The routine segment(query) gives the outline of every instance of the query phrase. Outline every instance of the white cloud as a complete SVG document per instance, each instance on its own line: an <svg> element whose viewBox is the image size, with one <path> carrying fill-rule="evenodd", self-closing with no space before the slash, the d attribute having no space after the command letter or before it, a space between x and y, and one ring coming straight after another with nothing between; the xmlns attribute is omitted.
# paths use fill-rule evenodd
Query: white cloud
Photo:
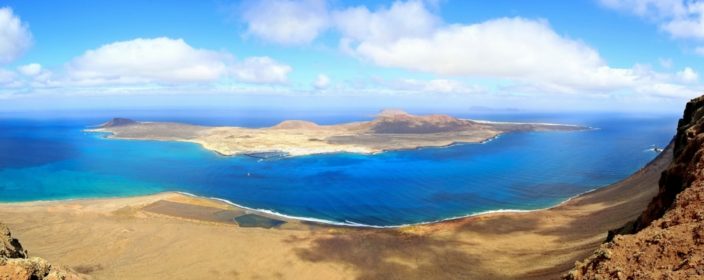
<svg viewBox="0 0 704 280"><path fill-rule="evenodd" d="M666 0L599 0L604 7L626 12L655 21L661 29L676 38L687 38L704 39L704 2L700 1Z"/></svg>
<svg viewBox="0 0 704 280"><path fill-rule="evenodd" d="M246 59L241 63L235 65L232 70L233 75L239 80L241 81L253 83L286 83L288 75L292 70L290 66L280 63L268 57L252 57Z"/></svg>
<svg viewBox="0 0 704 280"><path fill-rule="evenodd" d="M348 91L363 89L366 91L375 91L393 94L406 94L410 93L421 94L475 94L487 92L486 88L478 85L470 84L461 81L450 79L419 79L403 78L393 79L373 78L367 81L363 81L352 86Z"/></svg>
<svg viewBox="0 0 704 280"><path fill-rule="evenodd" d="M353 56L380 66L398 68L444 76L502 79L513 82L515 86L542 91L561 92L565 93L614 91L633 86L637 83L648 83L635 69L610 67L601 57L597 51L583 42L563 36L555 32L545 20L519 18L502 18L471 24L447 24L421 1L395 1L389 6L381 6L372 11L362 6L326 11L321 10L326 5L320 4L309 10L322 17L330 16L329 27L340 33L340 48ZM273 14L260 12L256 19L263 26L281 26L280 18L264 15ZM283 18L298 25L310 19L310 14L287 12ZM279 0L278 4L288 9L271 8L275 10L296 11L312 2L296 2L296 9L290 7L294 2ZM311 36L298 42L311 42L319 32L302 32ZM287 34L296 32L279 28Z"/></svg>
<svg viewBox="0 0 704 280"><path fill-rule="evenodd" d="M399 68L445 76L499 79L510 81L506 89L537 93L577 93L599 95L612 92L627 91L664 96L678 96L692 93L691 87L684 87L678 83L693 83L692 69L682 76L658 73L649 68L637 65L631 68L620 68L610 67L597 51L585 43L561 35L555 32L546 21L521 18L500 18L472 24L444 24L418 1L405 2L396 2L389 8L380 8L372 12L362 8L353 8L334 14L347 15L344 20L336 19L342 36L343 49L360 58L381 66ZM444 79L437 79L433 85L437 92L462 92L468 89L457 90L459 84ZM414 15L407 18L418 19L413 25L404 23L396 17L403 14ZM667 3L657 5L665 9Z"/></svg>
<svg viewBox="0 0 704 280"><path fill-rule="evenodd" d="M687 12L686 15L680 16L676 16L669 21L663 24L662 28L674 36L680 38L691 38L704 39L704 2L687 2L686 7Z"/></svg>
<svg viewBox="0 0 704 280"><path fill-rule="evenodd" d="M193 48L181 39L174 39L162 37L150 39L137 38L133 40L110 43L89 51L67 63L62 79L53 81L54 85L62 85L66 84L83 86L94 85L139 84L167 84L206 83L217 82L232 75L237 80L250 83L278 83L285 82L288 74L291 70L290 66L279 63L268 57L254 57L246 58L240 62L236 61L230 53L210 50Z"/></svg>
<svg viewBox="0 0 704 280"><path fill-rule="evenodd" d="M251 2L245 6L243 18L247 25L247 34L255 36L268 41L284 44L303 44L311 42L322 32L328 27L328 12L325 0L304 0L300 1L290 0L262 0Z"/></svg>
<svg viewBox="0 0 704 280"><path fill-rule="evenodd" d="M545 21L519 18L501 18L475 24L463 25L458 24L439 27L424 36L400 36L394 40L385 41L360 39L349 44L350 49L355 55L381 66L394 67L443 75L477 77L502 78L515 80L525 83L539 84L552 90L569 91L576 89L603 90L621 86L633 82L634 78L628 69L609 68L595 50L583 43L563 37L554 32Z"/></svg>
<svg viewBox="0 0 704 280"><path fill-rule="evenodd" d="M688 83L692 83L697 81L698 79L698 73L691 68L690 67L686 67L681 71L676 74L685 82Z"/></svg>
<svg viewBox="0 0 704 280"><path fill-rule="evenodd" d="M595 49L581 41L556 33L547 21L541 19L501 18L468 24L446 24L432 7L438 3L417 0L395 1L389 5L380 5L373 9L363 6L329 9L323 1L282 1L250 6L245 13L250 33L269 41L286 44L311 42L324 30L329 29L339 33L341 50L357 58L381 66L428 73L440 77L429 80L402 79L391 83L387 81L383 84L390 90L429 92L477 92L486 90L466 86L448 77L480 78L498 81L500 90L520 91L533 94L554 93L601 95L626 92L678 97L692 93L698 85L693 82L694 68L681 73L659 73L641 65L625 68L610 67ZM600 0L604 6L629 12L656 20L697 18L696 5L687 1L686 5L680 0ZM671 61L662 61L663 68L671 67ZM311 27L298 32L293 26Z"/></svg>
<svg viewBox="0 0 704 280"><path fill-rule="evenodd" d="M398 85L402 88L423 92L432 93L478 93L486 91L478 86L469 86L459 81L447 79L432 79L428 80L406 79L398 80Z"/></svg>
<svg viewBox="0 0 704 280"><path fill-rule="evenodd" d="M377 42L381 43L392 42L401 38L416 37L424 37L430 35L441 22L439 18L427 10L422 2L416 1L408 2L395 2L388 8L382 8L372 12L363 6L350 8L333 12L334 23L337 28L347 40L352 40Z"/></svg>
<svg viewBox="0 0 704 280"><path fill-rule="evenodd" d="M213 81L219 78L226 70L225 61L231 58L227 54L213 51L193 48L180 39L173 39L163 37L152 39L137 39L112 43L87 52L68 63L67 73L71 79L83 81L90 83L133 83L166 82L172 83Z"/></svg>
<svg viewBox="0 0 704 280"><path fill-rule="evenodd" d="M316 89L323 89L327 88L330 84L330 79L327 75L321 74L319 74L313 84Z"/></svg>
<svg viewBox="0 0 704 280"><path fill-rule="evenodd" d="M24 53L32 44L32 36L26 23L23 23L13 12L11 8L0 8L0 63L8 63L14 60Z"/></svg>
<svg viewBox="0 0 704 280"><path fill-rule="evenodd" d="M35 76L41 73L42 71L42 67L40 64L36 63L30 63L32 64L23 65L19 67L18 66L18 71L24 75L29 76Z"/></svg>
<svg viewBox="0 0 704 280"><path fill-rule="evenodd" d="M462 83L453 80L441 79L435 79L431 80L425 84L424 88L426 91L437 92L445 92L443 93L452 92L459 92L467 90Z"/></svg>

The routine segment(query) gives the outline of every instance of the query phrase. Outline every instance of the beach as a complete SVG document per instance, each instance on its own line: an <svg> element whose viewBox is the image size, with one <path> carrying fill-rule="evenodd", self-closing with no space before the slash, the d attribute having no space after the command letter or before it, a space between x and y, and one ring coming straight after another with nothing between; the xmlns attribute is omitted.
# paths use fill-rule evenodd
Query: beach
<svg viewBox="0 0 704 280"><path fill-rule="evenodd" d="M621 182L581 195L552 208L526 212L498 212L429 224L387 229L380 229L338 226L294 220L246 210L221 201L171 192L138 197L10 203L0 204L0 221L8 225L32 255L44 258L56 265L66 266L95 279L192 279L196 278L227 279L434 279L461 278L498 279L553 279L574 267L574 262L592 253L606 237L607 231L619 227L638 216L657 191L660 173L671 161L672 149L667 149L647 166ZM251 224L237 224L233 218L245 216ZM286 223L269 228L267 222L272 220Z"/></svg>

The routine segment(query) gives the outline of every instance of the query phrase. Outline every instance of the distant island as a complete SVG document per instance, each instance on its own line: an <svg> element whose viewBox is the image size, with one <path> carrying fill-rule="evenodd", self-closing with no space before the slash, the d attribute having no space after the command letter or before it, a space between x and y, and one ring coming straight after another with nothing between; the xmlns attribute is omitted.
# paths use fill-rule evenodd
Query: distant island
<svg viewBox="0 0 704 280"><path fill-rule="evenodd" d="M312 122L299 120L288 120L271 127L261 128L227 127L213 127L165 122L138 122L130 119L116 118L88 131L111 133L110 138L124 139L179 141L198 143L205 148L223 155L248 155L257 157L294 156L342 152L371 154L385 151L447 146L457 143L478 143L486 141L504 133L524 131L572 131L588 129L582 126L558 124L534 123L494 122L461 119L446 115L414 115L398 110L384 110L372 121L350 123L331 125L320 125Z"/></svg>

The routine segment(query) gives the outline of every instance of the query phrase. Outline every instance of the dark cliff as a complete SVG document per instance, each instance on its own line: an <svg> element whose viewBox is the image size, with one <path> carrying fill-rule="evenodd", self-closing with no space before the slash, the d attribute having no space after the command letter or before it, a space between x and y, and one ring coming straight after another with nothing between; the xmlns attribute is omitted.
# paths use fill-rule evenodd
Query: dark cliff
<svg viewBox="0 0 704 280"><path fill-rule="evenodd" d="M683 116L679 122L676 135L673 140L674 150L672 164L662 173L659 183L659 191L640 216L634 221L619 229L610 232L607 241L591 256L582 262L578 262L575 269L563 277L567 279L704 279L704 96L692 100L687 104Z"/></svg>
<svg viewBox="0 0 704 280"><path fill-rule="evenodd" d="M704 96L691 100L687 105L682 118L679 120L676 137L673 139L674 149L674 156L672 164L663 173L659 183L660 187L658 195L654 198L642 215L635 222L633 227L629 233L635 233L650 225L653 221L662 217L666 211L670 209L678 194L688 187L691 186L696 179L702 176L702 168L701 164L704 139Z"/></svg>

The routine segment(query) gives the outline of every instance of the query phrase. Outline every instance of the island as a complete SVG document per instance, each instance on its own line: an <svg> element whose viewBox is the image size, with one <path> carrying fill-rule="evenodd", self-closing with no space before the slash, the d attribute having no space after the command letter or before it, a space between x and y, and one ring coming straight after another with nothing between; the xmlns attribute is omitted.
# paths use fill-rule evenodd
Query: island
<svg viewBox="0 0 704 280"><path fill-rule="evenodd" d="M383 110L374 120L331 125L320 125L309 121L295 120L286 120L272 127L258 128L232 127L213 127L167 122L139 122L122 118L116 118L88 131L110 133L109 137L119 139L178 141L198 143L205 148L223 155L248 155L256 157L293 156L342 152L368 154L394 150L414 149L424 147L443 147L458 143L479 143L487 141L505 133L524 131L574 131L588 129L582 126L561 124L533 123L495 122L462 119L446 115L413 115L400 110Z"/></svg>

